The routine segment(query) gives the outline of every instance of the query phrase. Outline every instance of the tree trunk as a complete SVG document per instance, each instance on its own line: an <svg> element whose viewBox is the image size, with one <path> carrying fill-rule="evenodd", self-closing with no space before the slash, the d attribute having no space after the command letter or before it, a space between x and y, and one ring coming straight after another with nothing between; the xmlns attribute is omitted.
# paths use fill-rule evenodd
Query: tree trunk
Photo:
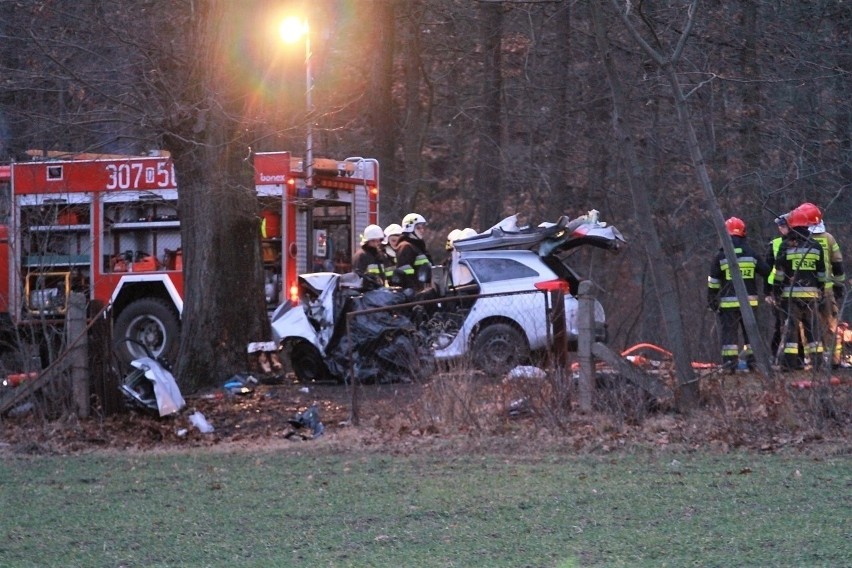
<svg viewBox="0 0 852 568"><path fill-rule="evenodd" d="M760 146L761 102L759 77L760 73L757 63L757 41L760 33L757 23L758 3L748 0L742 3L743 17L743 31L742 46L740 53L743 75L746 80L742 86L743 107L741 132L742 136L743 159L747 168L752 171L758 171L760 167L761 145Z"/></svg>
<svg viewBox="0 0 852 568"><path fill-rule="evenodd" d="M680 39L672 54L665 58L646 43L624 13L619 10L616 0L610 0L630 33L645 52L663 72L671 87L680 124L686 136L688 149L695 172L706 199L711 218L719 236L727 260L731 269L731 276L739 303L745 329L753 349L758 369L772 381L773 377L768 350L762 339L754 313L748 301L748 293L742 278L733 244L725 226L725 220L714 191L696 133L691 121L685 95L676 74L676 66L695 20L697 0L693 0L688 13L688 21L684 28Z"/></svg>
<svg viewBox="0 0 852 568"><path fill-rule="evenodd" d="M424 8L420 0L412 0L402 5L404 21L404 80L405 104L403 109L401 129L402 133L402 146L404 181L400 188L400 207L403 211L402 216L412 211L419 190L422 186L422 160L423 134L426 122L424 115L423 100L421 91L422 79L422 67L420 34Z"/></svg>
<svg viewBox="0 0 852 568"><path fill-rule="evenodd" d="M617 143L626 165L628 183L634 206L634 213L640 233L639 241L643 243L648 259L669 343L674 356L680 391L679 402L683 410L688 410L697 404L699 390L686 346L679 299L674 285L676 276L663 251L658 233L654 225L649 192L644 182L644 176L632 137L622 115L628 107L621 83L613 62L598 3L592 2L591 7L599 50L611 89L613 113L612 121Z"/></svg>
<svg viewBox="0 0 852 568"><path fill-rule="evenodd" d="M269 326L264 307L257 207L250 169L242 163L248 144L240 144L242 110L228 92L229 82L222 71L233 23L238 20L241 7L226 1L211 0L200 4L195 14L194 47L196 52L205 55L195 77L197 105L184 108L183 120L166 140L173 155L179 188L180 217L192 221L181 224L185 287L180 353L175 374L182 389L192 392L200 387L220 384L232 374L245 370L247 343L269 337Z"/></svg>
<svg viewBox="0 0 852 568"><path fill-rule="evenodd" d="M397 113L393 101L392 93L394 76L393 67L395 40L395 4L391 1L376 3L375 8L374 50L376 54L372 68L373 79L370 84L374 86L370 112L376 145L376 157L381 165L382 202L381 217L386 220L385 225L402 218L407 212L393 206L387 207L390 201L388 189L395 193L400 184L396 167L395 155L397 142L395 117Z"/></svg>
<svg viewBox="0 0 852 568"><path fill-rule="evenodd" d="M474 185L478 205L480 226L483 230L499 221L503 213L503 203L501 187L500 147L501 133L501 96L502 88L501 65L502 7L496 3L482 3L480 7L480 36L482 44L483 58L482 100L477 135L478 140L474 178Z"/></svg>
<svg viewBox="0 0 852 568"><path fill-rule="evenodd" d="M563 31L559 37L560 41L556 55L557 59L555 77L560 83L555 101L552 118L556 123L554 135L555 139L552 148L554 160L543 160L548 174L550 194L549 199L550 203L540 204L544 218L548 218L555 213L571 215L571 208L576 205L574 191L564 173L573 168L571 148L570 112L572 97L576 95L576 82L565 79L572 77L571 60L571 7L568 2L559 7L556 17ZM589 160L589 180L598 178L600 160ZM607 155L602 152L595 155Z"/></svg>

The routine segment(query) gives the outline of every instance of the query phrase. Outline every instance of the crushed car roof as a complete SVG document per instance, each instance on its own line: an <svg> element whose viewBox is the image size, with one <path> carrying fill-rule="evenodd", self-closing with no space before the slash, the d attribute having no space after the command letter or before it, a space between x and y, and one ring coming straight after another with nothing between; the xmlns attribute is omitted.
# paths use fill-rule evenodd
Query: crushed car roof
<svg viewBox="0 0 852 568"><path fill-rule="evenodd" d="M565 216L560 217L554 224L546 222L534 227L527 226L517 227L517 215L508 217L487 231L468 238L454 240L453 245L458 252L499 250L537 250L540 256L545 256L582 245L590 245L615 250L626 240L617 229L599 221L599 214L595 209L571 221Z"/></svg>

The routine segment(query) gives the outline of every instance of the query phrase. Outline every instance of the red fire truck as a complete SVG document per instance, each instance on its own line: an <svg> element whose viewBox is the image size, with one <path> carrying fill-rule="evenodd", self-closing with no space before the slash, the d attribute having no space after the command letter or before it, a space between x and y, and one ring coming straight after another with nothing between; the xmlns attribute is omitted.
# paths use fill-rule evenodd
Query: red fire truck
<svg viewBox="0 0 852 568"><path fill-rule="evenodd" d="M43 153L31 152L39 158L0 167L0 194L5 205L6 240L0 244L0 310L16 325L62 324L71 291L110 305L116 337L128 337L147 345L155 355L169 355L176 346L183 291L182 263L175 171L168 155L135 156ZM143 354L142 346L127 341L123 354L127 358Z"/></svg>
<svg viewBox="0 0 852 568"><path fill-rule="evenodd" d="M378 223L379 167L377 160L350 156L344 160L314 159L312 187L308 187L308 180L300 159L291 157L287 151L255 154L255 186L262 209L262 241L266 280L266 301L270 311L279 304L283 295L296 295L297 275L307 272L328 271L341 273L350 271L353 251L360 246L360 234L366 225Z"/></svg>
<svg viewBox="0 0 852 568"><path fill-rule="evenodd" d="M0 166L0 312L16 325L62 324L70 292L82 292L88 298L110 306L114 337L132 340L117 343L117 352L125 361L145 355L145 347L156 356L174 357L177 350L184 291L177 183L172 162L167 154L156 152L148 156L69 154L33 152L34 160ZM267 302L271 309L281 301L283 284L295 284L296 274L318 267L348 271L358 232L368 223L376 222L378 207L378 163L372 159L315 160L314 187L308 190L300 163L285 152L258 154L255 160L257 195L262 207L261 224Z"/></svg>

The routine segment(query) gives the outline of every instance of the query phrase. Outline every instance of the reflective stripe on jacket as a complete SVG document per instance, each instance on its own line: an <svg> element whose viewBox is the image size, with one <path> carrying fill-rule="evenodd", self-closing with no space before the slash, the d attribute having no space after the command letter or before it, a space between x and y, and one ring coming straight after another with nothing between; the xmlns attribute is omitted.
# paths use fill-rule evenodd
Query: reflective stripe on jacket
<svg viewBox="0 0 852 568"><path fill-rule="evenodd" d="M846 280L843 267L843 260L839 245L834 237L830 233L825 232L812 234L811 238L820 244L824 254L826 278L825 285L826 289L832 288L835 284L842 285Z"/></svg>
<svg viewBox="0 0 852 568"><path fill-rule="evenodd" d="M755 277L759 275L764 278L768 277L771 269L765 261L757 256L744 237L733 236L732 240L737 258L737 262L747 291L749 305L757 307L758 301L757 289ZM713 261L708 277L708 294L710 299L717 299L719 308L732 309L740 306L732 280L732 270L725 255L724 250L720 249Z"/></svg>
<svg viewBox="0 0 852 568"><path fill-rule="evenodd" d="M774 285L776 292L780 290L781 296L786 298L819 299L825 284L825 262L822 248L815 240L803 238L800 234L786 240L784 247L776 260L776 279Z"/></svg>
<svg viewBox="0 0 852 568"><path fill-rule="evenodd" d="M780 236L773 239L770 243L771 251L771 255L767 262L770 263L771 269L769 276L767 278L767 284L771 287L774 283L776 274L776 270L774 265L784 238Z"/></svg>

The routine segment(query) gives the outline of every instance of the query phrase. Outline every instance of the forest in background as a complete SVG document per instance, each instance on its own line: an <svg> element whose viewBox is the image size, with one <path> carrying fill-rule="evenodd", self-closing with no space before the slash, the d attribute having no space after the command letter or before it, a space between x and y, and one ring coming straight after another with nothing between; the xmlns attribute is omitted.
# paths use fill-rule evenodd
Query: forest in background
<svg viewBox="0 0 852 568"><path fill-rule="evenodd" d="M705 309L706 279L711 259L720 246L665 72L630 34L618 11L626 13L644 40L665 55L683 47L675 71L718 203L724 215L744 219L752 245L761 251L775 234L773 218L806 200L822 207L828 228L848 252L852 237L852 107L852 7L841 0L616 1L597 3L606 45L604 50L589 1L325 0L316 2L116 0L0 0L0 160L20 159L26 149L136 153L163 147L175 153L179 179L193 199L232 203L235 210L251 213L248 183L238 173L251 151L304 151L306 120L315 123L315 156L375 156L382 165L381 223L397 222L408 211L417 211L430 219L430 244L439 258L448 231L467 226L482 230L515 211L532 223L599 210L602 219L620 228L629 244L617 257L595 252L575 261L576 269L596 282L616 347L646 341L666 345L657 273L673 279L691 359L718 359L714 314ZM305 111L304 51L285 49L272 34L270 23L287 8L307 9L313 30L314 114ZM624 159L625 140L614 135L612 91L603 54L617 72L626 104L618 116L636 154L635 163ZM199 146L226 152L229 169L220 171ZM648 251L647 228L659 234L664 265ZM638 178L651 214L637 214L637 193L627 187ZM213 220L201 210L188 218L186 232Z"/></svg>

